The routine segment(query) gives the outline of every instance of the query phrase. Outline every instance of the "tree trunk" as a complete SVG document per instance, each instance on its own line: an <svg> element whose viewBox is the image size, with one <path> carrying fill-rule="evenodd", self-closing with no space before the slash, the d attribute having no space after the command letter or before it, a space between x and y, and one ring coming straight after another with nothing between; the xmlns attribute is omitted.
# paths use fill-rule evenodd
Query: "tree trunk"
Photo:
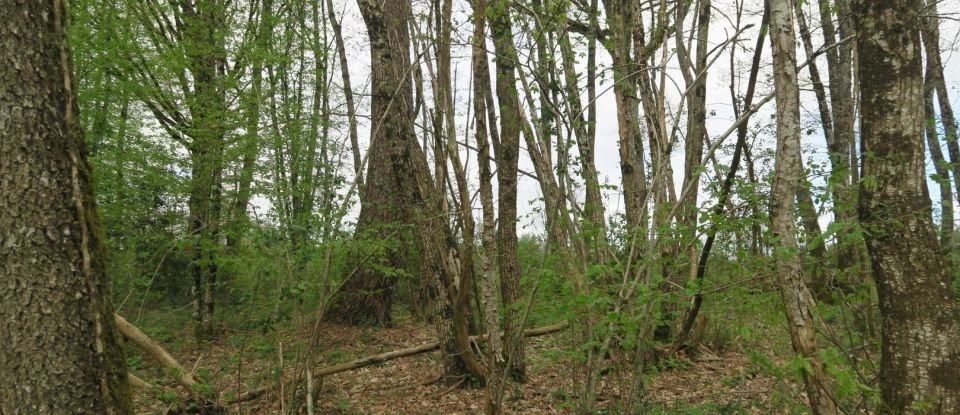
<svg viewBox="0 0 960 415"><path fill-rule="evenodd" d="M957 120L950 101L950 95L945 81L943 65L940 50L940 39L938 23L939 19L937 9L937 1L927 1L924 12L925 17L921 20L921 26L924 47L928 61L927 66L930 76L929 78L936 90L937 100L940 110L940 114L945 133L945 139L951 163L954 183L958 190L957 197L960 198L960 143L958 143L958 131Z"/></svg>
<svg viewBox="0 0 960 415"><path fill-rule="evenodd" d="M919 3L907 0L879 1L858 0L853 10L858 34L859 77L861 81L863 176L860 187L859 213L877 285L882 322L880 379L883 404L882 413L960 413L960 314L951 289L951 278L938 247L925 175L924 128L927 119L924 109Z"/></svg>
<svg viewBox="0 0 960 415"><path fill-rule="evenodd" d="M819 0L819 9L824 41L825 54L827 59L831 109L830 110L832 134L825 134L831 167L831 172L828 182L833 204L834 220L844 225L848 229L856 229L858 219L855 210L856 199L855 174L851 164L852 146L855 140L855 106L853 98L853 80L852 67L854 47L850 40L837 44L854 33L849 17L850 13L849 2L845 0L838 0L834 2L827 0ZM837 267L840 272L861 267L860 274L866 273L866 266L861 260L864 247L858 238L848 242L839 244L837 248ZM848 274L838 281L839 287L849 291L852 275ZM838 15L839 28L833 21L834 14Z"/></svg>
<svg viewBox="0 0 960 415"><path fill-rule="evenodd" d="M361 198L361 208L357 223L355 238L360 241L407 241L406 232L417 232L403 227L411 221L409 213L402 206L398 178L394 177L393 162L391 152L402 150L395 147L406 137L393 137L407 130L395 130L395 124L404 122L397 117L413 116L411 103L402 101L410 92L399 88L409 88L408 72L409 56L396 56L388 50L395 43L400 42L406 54L409 49L409 35L405 20L397 26L386 27L393 19L387 19L379 6L359 0L371 41L371 48L374 76L377 83L371 86L383 95L374 95L371 105L376 105L374 129L371 133L367 172ZM385 326L392 325L391 315L393 294L396 277L387 271L406 268L405 242L399 245L389 244L385 245L383 255L373 263L356 264L358 269L345 275L346 280L336 296L326 317L330 320L347 324ZM390 13L403 12L409 5L396 4L404 1L391 2ZM341 58L341 71L345 71L344 62ZM415 141L413 130L408 132Z"/></svg>
<svg viewBox="0 0 960 415"><path fill-rule="evenodd" d="M926 55L925 96L925 111L927 118L927 141L935 166L941 191L941 244L944 252L948 253L952 250L953 230L953 203L950 181L950 170L952 169L954 183L960 196L960 145L958 141L957 123L950 100L943 72L943 68L939 45L939 21L936 2L928 2L921 30ZM944 137L952 163L948 164L944 158L937 135L933 95L935 90L937 97L937 102L940 108L941 120L944 127ZM947 264L951 261L948 255Z"/></svg>
<svg viewBox="0 0 960 415"><path fill-rule="evenodd" d="M225 20L225 6L215 1L207 0L181 4L184 41L189 70L194 80L193 97L188 102L193 122L188 134L194 139L189 147L191 158L191 180L188 204L190 217L189 230L192 240L190 248L192 260L191 264L193 308L196 336L198 340L210 338L213 334L214 292L218 272L217 257L220 235L219 231L222 199L224 136L226 129L226 103L224 93L224 69L226 60L223 33L217 30Z"/></svg>
<svg viewBox="0 0 960 415"><path fill-rule="evenodd" d="M398 195L399 191L394 182L388 145L383 137L389 131L373 131L371 138L365 187L361 195L361 207L354 239L371 243L385 243L383 255L372 262L356 264L356 270L345 275L346 280L335 297L326 316L328 320L347 324L360 325L388 326L392 324L391 314L394 285L397 277L387 273L387 269L406 269L406 242L401 242L399 246L388 241L408 241L403 224L409 223L409 215L401 208ZM387 127L376 127L383 130Z"/></svg>
<svg viewBox="0 0 960 415"><path fill-rule="evenodd" d="M808 62L808 70L819 109L821 125L828 144L836 141L833 125L834 121L825 90L815 59ZM809 267L812 273L810 279L813 290L818 299L829 300L833 297L830 294L831 282L825 261L826 255L825 245L822 241L808 250L813 256L813 266ZM819 215L815 208L810 190L810 183L804 178L798 190L798 205L807 237L806 243L808 244L820 235L821 231L818 223ZM805 56L810 57L815 53L810 32L800 4L795 2L794 9L803 45Z"/></svg>
<svg viewBox="0 0 960 415"><path fill-rule="evenodd" d="M815 303L803 279L801 261L797 254L795 207L795 199L802 174L800 144L800 112L793 19L790 0L768 0L770 11L770 35L773 53L774 75L777 106L777 147L774 182L771 191L770 213L772 230L777 241L776 262L781 295L784 305L794 351L809 362L811 370L802 372L807 394L813 414L837 414L837 408L830 395L830 383L819 357L813 321Z"/></svg>
<svg viewBox="0 0 960 415"><path fill-rule="evenodd" d="M473 5L474 26L472 56L472 72L474 88L474 118L476 125L475 131L478 153L480 198L482 209L482 245L483 249L482 266L482 295L489 346L486 359L487 365L485 414L490 415L497 415L501 413L502 394L506 360L500 334L500 312L497 293L497 274L496 261L497 255L495 214L493 200L492 180L493 172L490 166L491 148L487 125L486 102L484 92L490 89L486 46L486 0L476 0Z"/></svg>
<svg viewBox="0 0 960 415"><path fill-rule="evenodd" d="M928 58L924 86L924 113L926 120L926 127L925 132L927 147L931 156L936 174L935 181L939 187L941 212L940 229L940 241L941 249L945 256L950 254L954 228L953 192L950 180L949 164L945 159L940 143L939 136L936 125L936 116L934 98L935 86L932 80L931 62Z"/></svg>
<svg viewBox="0 0 960 415"><path fill-rule="evenodd" d="M639 240L645 239L646 228L644 221L646 206L646 175L642 148L643 136L641 130L639 116L639 101L637 97L637 81L636 66L631 54L632 34L631 24L637 11L629 1L621 0L604 1L611 38L609 42L604 42L613 60L614 78L615 83L613 88L616 101L619 139L620 166L627 230L632 241L635 237Z"/></svg>
<svg viewBox="0 0 960 415"><path fill-rule="evenodd" d="M517 188L520 132L521 127L520 104L517 92L515 51L509 5L506 0L497 0L492 4L490 20L495 49L499 58L495 60L496 72L496 88L501 117L500 146L496 150L498 189L500 196L498 200L499 225L498 230L498 261L501 283L501 294L505 305L504 333L509 376L518 381L525 380L524 340L521 334L521 311L522 295L519 282L520 274L517 253Z"/></svg>
<svg viewBox="0 0 960 415"><path fill-rule="evenodd" d="M576 63L576 55L572 46L569 33L560 33L559 38L566 99L566 107L572 120L572 133L575 138L580 157L580 175L584 182L585 196L581 229L583 242L587 249L591 261L597 263L606 263L605 255L606 229L603 203L595 157L595 131L588 126L593 122L583 114L583 105L580 98L579 75L575 68ZM592 99L587 105L593 109L595 105ZM588 75L588 85L594 80Z"/></svg>
<svg viewBox="0 0 960 415"><path fill-rule="evenodd" d="M361 155L358 136L355 106L348 64L348 59L342 35L342 31L340 21L336 19L336 16L332 0L326 0L330 24L333 31L338 55L345 102L347 107L348 125L355 172L357 176L357 185L363 188L363 173Z"/></svg>
<svg viewBox="0 0 960 415"><path fill-rule="evenodd" d="M378 2L374 0L358 0L370 40L372 69L371 83L372 153L386 169L380 177L369 173L367 177L367 190L385 191L384 200L393 201L396 208L393 212L409 219L421 260L421 277L427 281L430 297L434 301L435 309L434 319L442 352L445 380L460 379L478 369L472 351L457 342L458 329L453 322L459 272L459 258L447 219L442 213L442 207L435 184L430 175L426 156L418 144L414 126L414 114L411 79L410 38L407 23L411 17L410 2L404 1ZM392 279L383 279L384 275L376 275L392 286ZM369 202L365 202L363 209L368 209ZM389 319L389 308L384 315Z"/></svg>
<svg viewBox="0 0 960 415"><path fill-rule="evenodd" d="M0 354L0 413L11 414L69 413L76 414L127 414L133 411L127 379L125 361L114 327L105 271L105 256L94 200L83 135L79 124L72 65L66 35L66 8L62 1L36 2L0 1L0 13L8 18L0 30L0 104L0 212L0 324L0 338L5 339Z"/></svg>

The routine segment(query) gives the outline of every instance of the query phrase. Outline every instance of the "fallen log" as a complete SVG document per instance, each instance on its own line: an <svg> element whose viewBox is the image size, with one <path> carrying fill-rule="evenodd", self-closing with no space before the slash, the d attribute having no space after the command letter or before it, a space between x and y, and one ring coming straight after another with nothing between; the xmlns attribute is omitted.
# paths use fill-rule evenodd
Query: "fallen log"
<svg viewBox="0 0 960 415"><path fill-rule="evenodd" d="M140 389L147 389L152 388L155 386L138 377L128 371L127 376L128 382L132 387Z"/></svg>
<svg viewBox="0 0 960 415"><path fill-rule="evenodd" d="M315 370L312 376L318 378L352 370L396 359L438 350L441 345L437 342L434 342L365 357L355 360ZM255 399L277 388L279 383L273 383L245 392L226 403L230 405ZM567 328L568 322L562 322L556 324L524 330L524 337L535 337L559 332ZM486 335L476 335L469 338L471 342L482 342L486 341ZM294 380L286 378L280 384L286 386Z"/></svg>
<svg viewBox="0 0 960 415"><path fill-rule="evenodd" d="M157 343L151 339L138 328L119 315L115 313L115 324L119 332L125 337L161 364L172 370L177 382L189 391L192 395L198 395L200 390L196 387L199 383L190 372L185 369L178 361ZM128 374L128 378L133 375Z"/></svg>

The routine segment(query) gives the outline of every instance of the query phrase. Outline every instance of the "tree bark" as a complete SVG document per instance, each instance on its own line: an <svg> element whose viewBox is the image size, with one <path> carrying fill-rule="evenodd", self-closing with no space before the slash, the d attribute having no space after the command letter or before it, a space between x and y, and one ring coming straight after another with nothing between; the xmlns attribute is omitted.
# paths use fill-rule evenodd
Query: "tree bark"
<svg viewBox="0 0 960 415"><path fill-rule="evenodd" d="M0 13L8 18L0 30L0 121L0 227L0 333L5 345L0 350L0 414L70 413L75 414L132 414L132 406L124 358L113 323L105 267L105 254L94 201L83 133L79 124L72 64L67 39L65 3L56 0L44 2L0 1Z"/></svg>
<svg viewBox="0 0 960 415"><path fill-rule="evenodd" d="M490 166L491 148L487 125L486 103L484 92L490 89L486 45L486 0L476 0L473 5L474 25L472 55L472 71L474 90L474 118L476 126L475 130L478 153L480 198L482 209L482 245L483 249L482 266L482 296L484 307L485 322L488 333L487 340L490 346L487 352L487 369L485 395L485 414L490 415L497 415L501 413L502 394L506 360L500 334L500 312L497 294L497 267L496 224L493 200L492 180L493 172Z"/></svg>
<svg viewBox="0 0 960 415"><path fill-rule="evenodd" d="M603 1L611 34L610 42L603 42L613 60L614 78L614 92L617 110L621 178L628 235L632 238L645 239L646 181L646 174L642 147L643 137L640 126L639 113L639 101L637 97L637 81L636 66L631 54L633 34L631 28L638 6L626 0Z"/></svg>
<svg viewBox="0 0 960 415"><path fill-rule="evenodd" d="M830 382L819 356L813 319L815 303L803 279L801 261L796 252L798 248L796 238L795 200L802 173L800 145L800 117L799 94L792 8L790 0L768 0L770 11L770 37L773 51L774 77L777 107L777 149L770 206L771 228L777 241L776 260L781 295L784 305L794 351L809 362L810 370L802 372L807 395L813 414L818 415L839 413L830 393Z"/></svg>
<svg viewBox="0 0 960 415"><path fill-rule="evenodd" d="M361 10L372 15L364 14L371 46L375 93L372 100L374 121L371 137L367 172L361 198L361 207L354 238L361 241L403 241L408 240L406 226L412 219L402 204L400 178L394 177L393 158L395 152L407 153L402 144L405 139L415 139L412 123L408 130L405 124L412 121L412 102L403 102L410 93L409 77L409 35L406 22L398 23L385 19L389 15L404 12L409 6L400 5L405 1L390 2L390 11L384 12L379 6L360 0ZM374 263L359 264L356 271L345 276L346 280L334 299L326 319L347 324L385 326L393 324L391 316L393 292L397 277L386 271L390 269L402 269L407 266L404 246L388 245L384 248L384 254ZM403 47L390 53L390 46ZM410 117L407 121L400 120L403 116ZM405 133L410 137L395 137ZM404 129L398 129L397 124L403 125Z"/></svg>
<svg viewBox="0 0 960 415"><path fill-rule="evenodd" d="M396 212L409 219L420 256L421 278L428 282L429 295L435 306L434 319L442 352L445 379L452 382L479 370L471 350L458 341L458 328L453 322L459 277L459 257L447 218L442 214L443 210L435 182L431 179L426 156L417 141L414 126L414 112L411 79L410 38L407 23L411 16L410 3L406 0L379 3L373 0L358 0L370 40L372 69L371 84L372 98L371 102L373 155L384 158L385 173L381 178L368 173L366 190L393 191L384 195L395 201ZM385 315L389 319L389 309Z"/></svg>
<svg viewBox="0 0 960 415"><path fill-rule="evenodd" d="M501 284L501 293L504 303L504 330L506 358L508 363L507 374L517 381L525 380L524 340L521 334L521 309L522 295L519 282L520 274L517 253L517 192L519 144L521 126L520 101L517 93L516 70L516 51L513 42L513 34L508 0L495 0L491 5L490 21L495 49L499 58L495 60L496 72L496 89L500 112L500 144L496 151L497 173L499 197L498 202L498 250L497 254Z"/></svg>
<svg viewBox="0 0 960 415"><path fill-rule="evenodd" d="M881 413L901 414L920 413L960 413L960 314L951 289L951 278L938 247L925 175L924 128L927 118L924 110L923 69L918 2L906 0L880 1L857 0L853 10L858 36L857 42L859 62L863 165L859 214L877 285L882 322L880 386L883 403Z"/></svg>

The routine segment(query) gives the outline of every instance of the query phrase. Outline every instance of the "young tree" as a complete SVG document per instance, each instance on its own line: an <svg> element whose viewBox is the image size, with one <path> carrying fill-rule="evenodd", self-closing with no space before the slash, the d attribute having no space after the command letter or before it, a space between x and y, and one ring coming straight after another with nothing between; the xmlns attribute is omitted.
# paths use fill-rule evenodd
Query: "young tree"
<svg viewBox="0 0 960 415"><path fill-rule="evenodd" d="M880 385L883 402L881 413L960 413L960 313L951 289L951 278L938 247L925 174L924 129L927 119L924 108L924 87L919 2L907 0L879 1L859 0L854 3L853 11L857 32L858 63L862 106L861 117L863 162L863 178L860 185L859 217L864 227L866 242L877 285L882 322Z"/></svg>
<svg viewBox="0 0 960 415"><path fill-rule="evenodd" d="M519 382L525 379L524 339L522 333L520 304L522 300L519 281L520 275L517 253L517 190L521 109L517 91L516 73L517 55L514 44L509 2L502 0L497 0L490 3L488 10L494 46L498 57L495 61L496 71L496 88L500 112L500 144L496 151L498 190L498 262L504 306L504 335L508 364L508 374Z"/></svg>
<svg viewBox="0 0 960 415"><path fill-rule="evenodd" d="M0 30L0 119L0 230L0 334L5 344L0 350L0 413L132 414L124 357L117 338L107 291L103 247L95 208L83 134L79 125L72 65L66 38L66 9L63 1L23 2L0 0L0 13L8 18Z"/></svg>
<svg viewBox="0 0 960 415"><path fill-rule="evenodd" d="M227 95L231 79L247 65L243 58L234 58L232 67L228 63L227 39L229 30L234 28L232 14L238 11L221 0L192 0L166 4L155 2L127 2L124 12L139 25L128 38L123 53L113 58L121 62L125 77L137 83L135 93L154 116L160 127L189 153L188 220L191 289L196 337L201 340L213 335L214 292L220 272L218 264L223 208L223 180L227 131L231 129L231 119L227 116L231 101Z"/></svg>
<svg viewBox="0 0 960 415"><path fill-rule="evenodd" d="M795 253L798 247L796 239L795 199L802 172L800 145L800 112L794 27L790 0L769 0L770 16L770 36L773 54L773 68L777 107L777 146L774 181L770 197L771 230L777 239L776 261L781 297L784 304L794 351L810 362L811 371L804 371L803 376L810 405L814 414L837 414L838 410L830 392L830 383L821 360L817 354L818 350L813 321L815 302L804 281L801 260Z"/></svg>

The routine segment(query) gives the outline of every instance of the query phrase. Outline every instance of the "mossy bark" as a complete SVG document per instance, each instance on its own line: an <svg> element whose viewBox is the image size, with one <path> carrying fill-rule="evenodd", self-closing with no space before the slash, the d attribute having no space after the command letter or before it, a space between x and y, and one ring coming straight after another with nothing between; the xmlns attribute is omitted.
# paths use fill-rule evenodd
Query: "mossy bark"
<svg viewBox="0 0 960 415"><path fill-rule="evenodd" d="M0 2L0 15L8 17L0 29L0 172L0 339L0 414L120 414L133 413L123 354L118 342L108 298L103 249L83 135L78 120L72 64L66 41L66 9L63 1L38 2Z"/></svg>

